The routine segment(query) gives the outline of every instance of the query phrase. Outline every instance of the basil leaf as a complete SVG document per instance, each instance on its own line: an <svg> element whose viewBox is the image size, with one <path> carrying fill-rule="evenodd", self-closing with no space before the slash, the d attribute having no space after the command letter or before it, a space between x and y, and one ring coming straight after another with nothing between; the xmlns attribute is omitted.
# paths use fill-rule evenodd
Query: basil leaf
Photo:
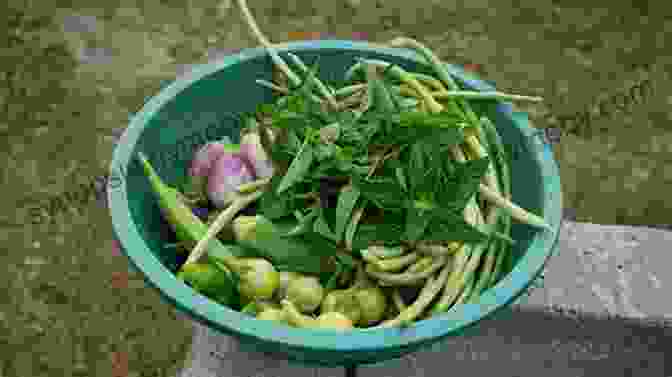
<svg viewBox="0 0 672 377"><path fill-rule="evenodd" d="M311 145L305 140L301 149L290 165L286 173L283 177L276 191L279 195L298 182L308 173L314 159L314 152Z"/></svg>
<svg viewBox="0 0 672 377"><path fill-rule="evenodd" d="M338 238L336 234L332 231L325 217L324 209L320 208L319 214L314 223L313 231L318 234L330 240L337 242Z"/></svg>
<svg viewBox="0 0 672 377"><path fill-rule="evenodd" d="M277 192L277 188L283 177L278 176L274 176L271 180L269 187L262 195L259 201L258 213L270 220L273 220L291 215L297 204L293 195L279 195Z"/></svg>
<svg viewBox="0 0 672 377"><path fill-rule="evenodd" d="M323 259L325 255L333 254L336 250L335 246L330 248L328 242L324 242L318 243L315 237L309 237L311 233L305 235L294 237L287 237L282 232L278 230L274 224L267 220L260 218L257 222L256 230L254 239L246 240L240 242L241 246L251 248L268 259L276 266L290 266L292 270L297 272L317 274L322 271Z"/></svg>
<svg viewBox="0 0 672 377"><path fill-rule="evenodd" d="M409 206L406 217L405 239L411 242L415 242L421 239L433 217L432 211L431 211L413 206Z"/></svg>
<svg viewBox="0 0 672 377"><path fill-rule="evenodd" d="M399 244L403 237L404 233L404 227L398 223L390 222L391 223L371 224L359 224L352 243L353 250L361 250L367 248L373 242L394 246Z"/></svg>
<svg viewBox="0 0 672 377"><path fill-rule="evenodd" d="M339 195L336 211L336 220L335 235L338 241L342 240L346 226L350 219L358 199L360 195L360 191L355 187L350 187L352 188L342 191Z"/></svg>
<svg viewBox="0 0 672 377"><path fill-rule="evenodd" d="M478 190L481 181L487 170L490 163L488 157L476 160L471 160L461 163L455 163L453 172L449 178L447 184L437 186L437 192L436 199L439 206L450 208L459 208L464 206L468 200L472 198Z"/></svg>
<svg viewBox="0 0 672 377"><path fill-rule="evenodd" d="M472 243L485 242L489 237L489 235L470 224L465 221L461 212L438 209L433 211L433 218L428 226L425 234L422 239L428 241L457 242Z"/></svg>

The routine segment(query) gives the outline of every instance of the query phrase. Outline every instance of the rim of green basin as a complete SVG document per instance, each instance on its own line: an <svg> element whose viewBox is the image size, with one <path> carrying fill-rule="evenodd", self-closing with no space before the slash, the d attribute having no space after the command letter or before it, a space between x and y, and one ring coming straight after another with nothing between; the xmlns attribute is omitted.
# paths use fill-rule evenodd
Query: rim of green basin
<svg viewBox="0 0 672 377"><path fill-rule="evenodd" d="M541 171L543 182L543 214L553 230L536 232L529 249L520 259L510 274L482 294L477 303L459 305L444 314L420 321L406 328L360 329L349 332L320 331L292 328L254 319L201 296L179 280L153 254L141 236L129 210L126 192L126 179L122 182L121 187L108 191L109 204L114 230L131 262L144 274L147 281L161 293L164 298L196 319L210 326L275 344L281 349L288 346L326 351L380 351L413 345L459 332L510 303L526 289L542 269L557 243L561 224L562 201L559 173L550 146L540 142L539 148L532 148L537 163ZM146 104L131 120L114 153L111 166L126 168L133 159L132 153L145 125L166 104L188 87L207 76L233 65L268 54L262 47L245 50L211 63L198 66L163 89ZM387 48L365 42L334 40L288 42L279 46L279 51L305 51L331 49L339 50L346 49L365 52L378 52L423 63L422 59L409 50ZM466 81L477 90L493 90L492 86L454 66L449 66L449 70ZM510 106L503 105L498 110L513 120ZM516 122L516 126L526 133L532 132L532 128L523 123Z"/></svg>

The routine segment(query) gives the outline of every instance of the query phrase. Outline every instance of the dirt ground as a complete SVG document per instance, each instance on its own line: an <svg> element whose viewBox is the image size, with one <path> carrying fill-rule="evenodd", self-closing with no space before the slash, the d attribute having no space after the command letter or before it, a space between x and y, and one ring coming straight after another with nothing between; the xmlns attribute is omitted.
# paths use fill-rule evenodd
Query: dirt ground
<svg viewBox="0 0 672 377"><path fill-rule="evenodd" d="M115 129L124 128L129 116L188 64L201 62L228 49L255 46L232 1L199 1L200 9L183 0L36 1L6 0L0 7L0 148L3 195L0 201L0 258L7 271L0 280L0 377L76 376L171 376L186 357L192 329L128 266L124 257L113 254L111 226L107 211L89 190L96 176L103 175L111 158ZM672 185L672 100L669 44L672 37L672 20L663 3L592 1L591 7L580 1L446 0L248 1L261 27L275 41L294 39L302 33L321 32L348 40L354 32L380 42L402 34L424 41L450 63L469 64L504 91L545 97L545 104L525 107L537 127L556 126L565 131L556 148L567 206L577 220L611 224L669 225L671 208L666 195ZM34 210L40 207L54 219L35 221Z"/></svg>

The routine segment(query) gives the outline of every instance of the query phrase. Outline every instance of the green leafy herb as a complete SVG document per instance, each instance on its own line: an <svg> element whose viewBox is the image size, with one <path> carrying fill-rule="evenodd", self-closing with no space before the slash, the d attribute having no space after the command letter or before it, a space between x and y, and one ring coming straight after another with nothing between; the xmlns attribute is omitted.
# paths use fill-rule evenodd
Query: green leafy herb
<svg viewBox="0 0 672 377"><path fill-rule="evenodd" d="M455 163L453 172L444 185L437 186L437 201L440 207L463 209L467 202L478 190L480 183L488 168L490 162L487 157L476 160L471 160L461 163Z"/></svg>
<svg viewBox="0 0 672 377"><path fill-rule="evenodd" d="M397 245L402 241L404 233L404 226L397 222L389 222L391 223L369 224L359 224L358 228L352 241L352 246L353 250L361 250L367 248L373 243L383 244L392 246Z"/></svg>
<svg viewBox="0 0 672 377"><path fill-rule="evenodd" d="M290 187L300 181L308 172L314 159L314 153L312 145L310 144L307 136L305 141L294 160L292 162L287 172L282 178L276 192L280 194L285 191Z"/></svg>
<svg viewBox="0 0 672 377"><path fill-rule="evenodd" d="M392 211L399 211L403 210L407 201L407 196L394 178L390 178L380 179L376 181L365 181L360 178L353 179L354 186L360 191L362 196L373 202L376 206L382 209Z"/></svg>
<svg viewBox="0 0 672 377"><path fill-rule="evenodd" d="M342 191L339 195L336 211L336 223L335 234L338 242L343 239L345 229L358 200L360 196L360 192L356 187L352 187Z"/></svg>
<svg viewBox="0 0 672 377"><path fill-rule="evenodd" d="M433 210L433 218L427 228L426 233L422 239L428 241L443 241L448 242L453 241L457 242L472 243L484 242L488 239L489 235L470 224L465 221L461 212L445 210Z"/></svg>
<svg viewBox="0 0 672 377"><path fill-rule="evenodd" d="M404 236L407 241L414 242L420 240L433 217L431 210L429 210L415 206L411 206L407 211L405 232Z"/></svg>
<svg viewBox="0 0 672 377"><path fill-rule="evenodd" d="M330 226L325 216L325 210L321 207L318 212L319 216L315 219L313 231L318 234L328 239L333 241L338 242L338 238L336 234L332 231Z"/></svg>
<svg viewBox="0 0 672 377"><path fill-rule="evenodd" d="M292 195L281 195L277 193L277 188L282 180L281 176L275 175L277 176L272 177L269 187L262 195L259 202L258 212L262 215L271 220L273 220L287 216L291 214L295 208L297 203Z"/></svg>
<svg viewBox="0 0 672 377"><path fill-rule="evenodd" d="M270 221L263 219L258 219L256 226L256 230L254 239L245 240L240 242L241 246L252 249L260 255L271 260L276 267L282 266L286 269L297 272L317 274L322 272L323 262L323 258L334 253L336 248L326 240L321 241L313 236L314 233L308 233L302 236L288 237L282 232Z"/></svg>

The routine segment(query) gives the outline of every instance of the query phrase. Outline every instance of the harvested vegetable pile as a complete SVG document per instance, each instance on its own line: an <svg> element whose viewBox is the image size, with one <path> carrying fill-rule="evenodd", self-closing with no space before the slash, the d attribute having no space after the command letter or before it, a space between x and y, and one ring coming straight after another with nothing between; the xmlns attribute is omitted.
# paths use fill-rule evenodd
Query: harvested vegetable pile
<svg viewBox="0 0 672 377"><path fill-rule="evenodd" d="M347 72L343 87L334 88L319 80L319 61L309 66L294 54L286 54L297 73L288 66L257 28L244 0L238 2L251 29L272 58L278 72L276 82L257 81L280 95L274 103L261 105L241 133L240 146L213 141L197 151L189 170L190 186L181 192L164 184L143 154L139 156L166 218L180 241L177 250L189 254L177 275L198 292L229 307L257 317L306 328L352 329L356 327L399 326L446 311L455 305L475 300L498 281L514 240L509 237L512 219L543 229L548 227L543 219L511 203L510 177L502 140L491 121L474 113L467 100L536 100L540 98L497 93L466 91L458 85L430 49L413 39L397 38L388 46L415 49L433 67L434 75L417 74L380 60L358 59Z"/></svg>

